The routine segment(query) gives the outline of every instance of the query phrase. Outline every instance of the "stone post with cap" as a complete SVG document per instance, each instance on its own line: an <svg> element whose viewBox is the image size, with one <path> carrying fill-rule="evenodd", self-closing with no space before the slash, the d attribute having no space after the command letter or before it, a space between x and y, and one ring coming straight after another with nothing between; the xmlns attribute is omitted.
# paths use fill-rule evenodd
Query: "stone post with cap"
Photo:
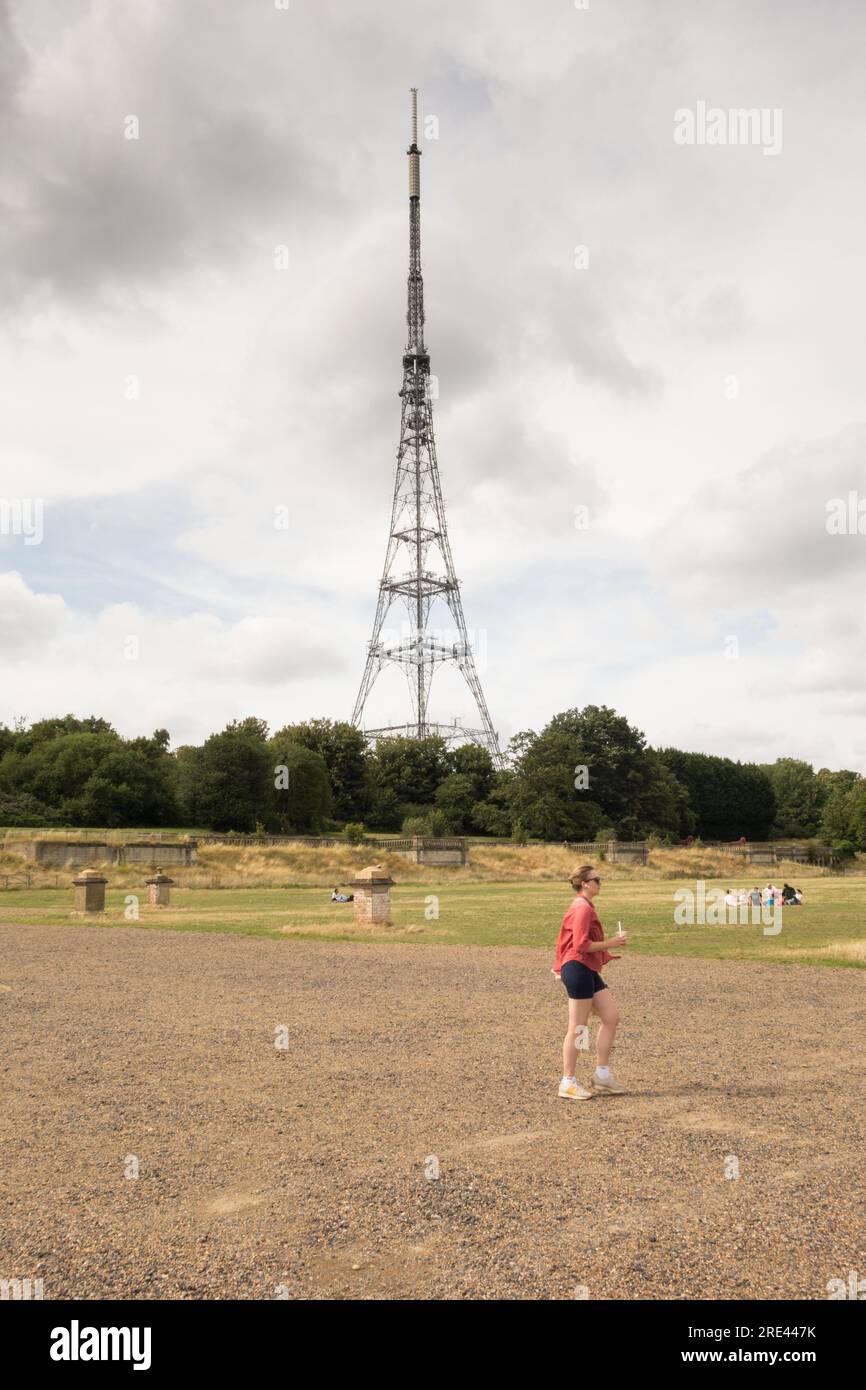
<svg viewBox="0 0 866 1390"><path fill-rule="evenodd" d="M165 907L170 905L170 890L175 881L163 873L161 868L157 867L153 876L145 881L148 888L148 905L158 907Z"/></svg>
<svg viewBox="0 0 866 1390"><path fill-rule="evenodd" d="M75 892L75 900L74 911L78 913L102 913L105 909L105 893L108 880L97 869L89 868L83 870L73 881Z"/></svg>
<svg viewBox="0 0 866 1390"><path fill-rule="evenodd" d="M360 871L350 885L354 895L354 921L359 924L370 924L391 925L390 896L390 889L395 882L381 865L372 865Z"/></svg>

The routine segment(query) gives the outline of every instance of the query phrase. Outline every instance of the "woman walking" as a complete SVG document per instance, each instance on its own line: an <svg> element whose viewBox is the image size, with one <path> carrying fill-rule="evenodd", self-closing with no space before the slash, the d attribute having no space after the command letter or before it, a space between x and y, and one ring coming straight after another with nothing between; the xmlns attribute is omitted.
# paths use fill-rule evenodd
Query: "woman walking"
<svg viewBox="0 0 866 1390"><path fill-rule="evenodd" d="M626 1090L614 1077L608 1064L619 1020L619 1009L600 973L601 968L611 960L619 958L608 951L607 946L627 946L627 934L621 931L607 941L593 903L601 888L601 878L592 866L586 865L575 871L569 880L577 895L564 916L556 948L554 974L561 979L568 995L568 1028L563 1045L563 1074L558 1093L560 1097L577 1100L592 1099L594 1093L622 1094ZM590 1010L595 1010L601 1022L597 1042L597 1065L588 1090L576 1081L576 1060L580 1042L586 1038Z"/></svg>

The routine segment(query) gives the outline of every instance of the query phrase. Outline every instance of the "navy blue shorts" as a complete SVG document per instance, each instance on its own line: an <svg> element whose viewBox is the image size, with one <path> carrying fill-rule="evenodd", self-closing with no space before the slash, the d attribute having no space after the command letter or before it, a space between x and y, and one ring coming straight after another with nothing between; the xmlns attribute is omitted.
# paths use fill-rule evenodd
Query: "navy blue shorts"
<svg viewBox="0 0 866 1390"><path fill-rule="evenodd" d="M578 961L568 961L563 964L560 972L561 980L567 991L568 997L572 999L590 999L599 991L607 987L603 979L599 973L590 969Z"/></svg>

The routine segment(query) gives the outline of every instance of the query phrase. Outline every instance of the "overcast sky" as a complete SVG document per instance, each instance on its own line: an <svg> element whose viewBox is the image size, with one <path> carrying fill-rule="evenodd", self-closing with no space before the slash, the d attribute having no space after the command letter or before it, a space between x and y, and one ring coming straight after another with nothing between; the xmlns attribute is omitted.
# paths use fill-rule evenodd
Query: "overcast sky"
<svg viewBox="0 0 866 1390"><path fill-rule="evenodd" d="M95 711L129 735L168 726L176 747L250 713L279 725L316 715L349 718L362 674L386 542L398 432L407 253L408 87L421 89L422 241L430 364L439 381L437 444L452 547L488 704L502 742L570 706L612 704L657 743L766 762L784 754L866 771L866 534L828 534L828 503L866 494L864 190L866 8L857 0L695 4L693 0L533 0L289 0L285 11L269 0L0 0L0 302L1 500L8 502L0 549L0 721ZM775 112L775 144L677 144L675 113L699 105ZM395 670L382 675L367 710L372 724L408 717L406 686ZM478 721L458 677L434 680L431 716Z"/></svg>

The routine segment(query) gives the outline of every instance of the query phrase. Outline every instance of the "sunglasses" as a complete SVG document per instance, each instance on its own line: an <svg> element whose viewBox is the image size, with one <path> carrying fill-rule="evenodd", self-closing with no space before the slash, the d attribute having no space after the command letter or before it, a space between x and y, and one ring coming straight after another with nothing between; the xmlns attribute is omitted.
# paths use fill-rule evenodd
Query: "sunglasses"
<svg viewBox="0 0 866 1390"><path fill-rule="evenodd" d="M586 882L595 882L600 885L601 885L602 880L600 876L594 876L586 880Z"/></svg>

